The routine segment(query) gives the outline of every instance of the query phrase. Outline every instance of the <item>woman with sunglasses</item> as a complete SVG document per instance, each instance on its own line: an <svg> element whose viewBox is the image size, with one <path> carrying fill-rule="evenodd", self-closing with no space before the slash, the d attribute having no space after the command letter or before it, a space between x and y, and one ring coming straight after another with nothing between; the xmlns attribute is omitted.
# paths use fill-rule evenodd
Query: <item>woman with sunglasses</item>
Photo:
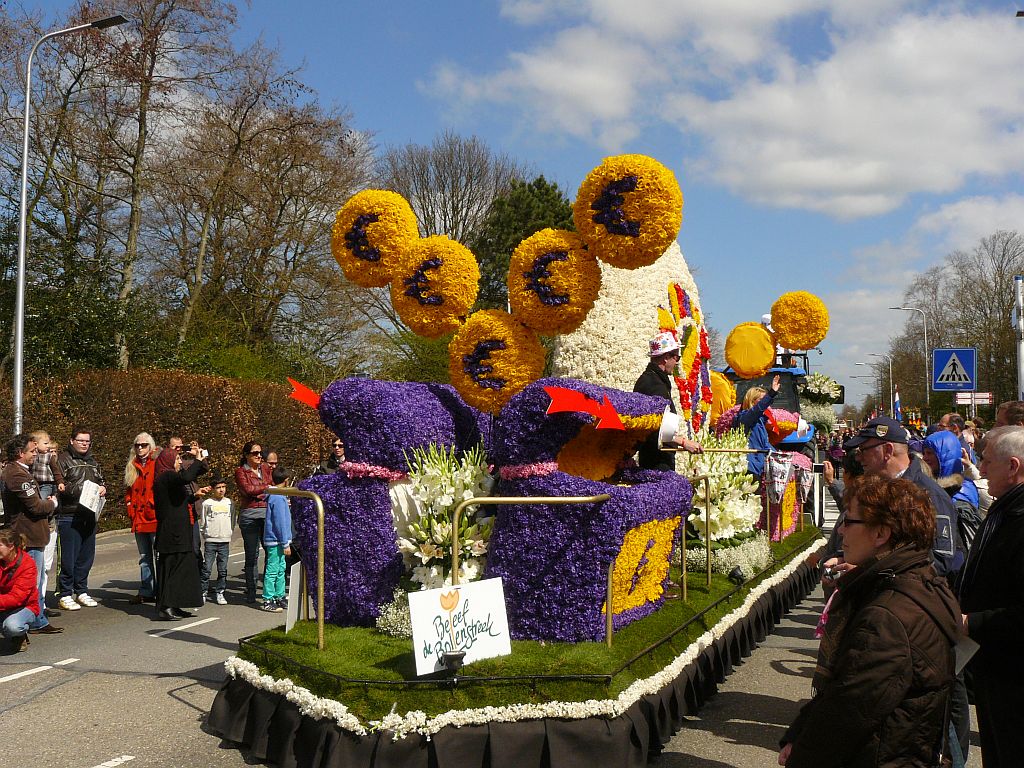
<svg viewBox="0 0 1024 768"><path fill-rule="evenodd" d="M793 768L826 764L840 766L937 766L940 749L946 755L956 739L946 739L950 713L948 702L954 678L954 648L960 637L959 607L944 578L939 577L930 563L936 520L928 493L907 480L870 475L849 482L844 495L846 511L840 527L845 561L855 567L843 574L819 624L820 646L812 686L815 692L781 740L778 764Z"/></svg>
<svg viewBox="0 0 1024 768"><path fill-rule="evenodd" d="M235 471L235 479L239 492L239 527L242 537L245 556L243 569L246 587L246 602L252 604L257 602L257 588L256 571L260 547L262 547L267 505L265 489L272 484L271 469L263 460L262 449L258 441L249 441L243 447L239 465Z"/></svg>
<svg viewBox="0 0 1024 768"><path fill-rule="evenodd" d="M153 486L156 473L156 445L152 436L146 431L136 436L126 464L124 476L126 507L139 554L140 586L137 594L130 598L129 602L135 605L155 602L156 596L154 549L157 524L154 505Z"/></svg>
<svg viewBox="0 0 1024 768"><path fill-rule="evenodd" d="M337 472L339 467L345 462L344 442L339 438L335 437L332 442L331 447L331 454L326 461L317 466L313 475L333 474Z"/></svg>

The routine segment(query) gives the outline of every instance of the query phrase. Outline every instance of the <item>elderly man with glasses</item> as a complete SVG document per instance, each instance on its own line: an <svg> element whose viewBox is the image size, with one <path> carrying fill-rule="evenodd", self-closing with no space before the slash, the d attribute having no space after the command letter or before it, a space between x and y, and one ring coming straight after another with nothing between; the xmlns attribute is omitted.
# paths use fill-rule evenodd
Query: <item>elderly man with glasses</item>
<svg viewBox="0 0 1024 768"><path fill-rule="evenodd" d="M58 456L58 462L65 481L65 489L61 493L57 524L61 555L59 582L60 597L59 607L68 611L78 611L82 606L94 607L98 604L88 593L88 579L95 557L98 513L81 503L81 497L86 483L91 482L99 486L99 497L106 496L104 476L92 452L92 432L88 429L76 426L72 431L70 443Z"/></svg>
<svg viewBox="0 0 1024 768"><path fill-rule="evenodd" d="M992 430L986 435L981 467L983 475L988 478L990 492L996 499L977 534L959 584L959 593L964 628L971 639L979 643L980 648L970 662L984 765L988 768L1020 765L1024 751L1024 711L1018 702L1024 686L1024 659L1020 652L1024 621L1024 426L1004 426Z"/></svg>

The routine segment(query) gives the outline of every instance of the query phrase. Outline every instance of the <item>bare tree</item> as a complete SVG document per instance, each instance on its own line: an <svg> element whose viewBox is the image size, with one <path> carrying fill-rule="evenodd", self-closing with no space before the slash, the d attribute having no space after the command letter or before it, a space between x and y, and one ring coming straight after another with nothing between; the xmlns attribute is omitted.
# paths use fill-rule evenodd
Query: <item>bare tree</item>
<svg viewBox="0 0 1024 768"><path fill-rule="evenodd" d="M446 130L428 146L412 144L386 150L379 162L379 175L382 186L402 194L409 201L417 215L422 236L444 234L467 245L487 214L495 198L507 191L513 179L522 179L525 171L505 154L496 153L475 136L466 138Z"/></svg>

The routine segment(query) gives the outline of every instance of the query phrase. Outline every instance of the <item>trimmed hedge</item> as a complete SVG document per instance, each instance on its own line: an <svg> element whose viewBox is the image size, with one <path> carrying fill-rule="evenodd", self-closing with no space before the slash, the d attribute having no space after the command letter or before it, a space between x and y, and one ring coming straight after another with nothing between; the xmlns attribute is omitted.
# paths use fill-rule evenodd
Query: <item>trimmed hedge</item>
<svg viewBox="0 0 1024 768"><path fill-rule="evenodd" d="M25 380L23 412L24 431L45 430L60 447L67 446L73 426L81 425L93 431L93 451L106 477L109 500L100 523L103 530L128 526L124 500L124 470L137 433L150 432L160 446L172 435L180 436L187 444L194 439L210 452L209 465L227 479L230 493L234 494L233 474L245 442L256 439L264 449L277 450L281 463L302 478L328 456L332 435L322 424L316 411L289 398L290 387L264 381L236 380L172 370L140 369L125 371L98 370L70 372L60 378L33 378ZM13 396L8 382L0 390L0 407L8 414L13 412Z"/></svg>

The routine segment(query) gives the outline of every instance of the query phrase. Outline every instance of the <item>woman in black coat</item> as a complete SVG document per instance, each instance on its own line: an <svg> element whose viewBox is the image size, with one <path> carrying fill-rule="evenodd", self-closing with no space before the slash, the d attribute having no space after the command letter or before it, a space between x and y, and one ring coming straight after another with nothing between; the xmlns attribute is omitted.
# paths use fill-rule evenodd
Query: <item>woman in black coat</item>
<svg viewBox="0 0 1024 768"><path fill-rule="evenodd" d="M166 461L162 452L157 465L157 475L154 481L154 503L157 522L155 549L157 556L157 609L159 619L171 621L194 616L183 608L203 605L199 565L194 548L189 506L191 499L190 484L207 471L207 465L201 461L195 461L183 469L180 456L169 456Z"/></svg>

